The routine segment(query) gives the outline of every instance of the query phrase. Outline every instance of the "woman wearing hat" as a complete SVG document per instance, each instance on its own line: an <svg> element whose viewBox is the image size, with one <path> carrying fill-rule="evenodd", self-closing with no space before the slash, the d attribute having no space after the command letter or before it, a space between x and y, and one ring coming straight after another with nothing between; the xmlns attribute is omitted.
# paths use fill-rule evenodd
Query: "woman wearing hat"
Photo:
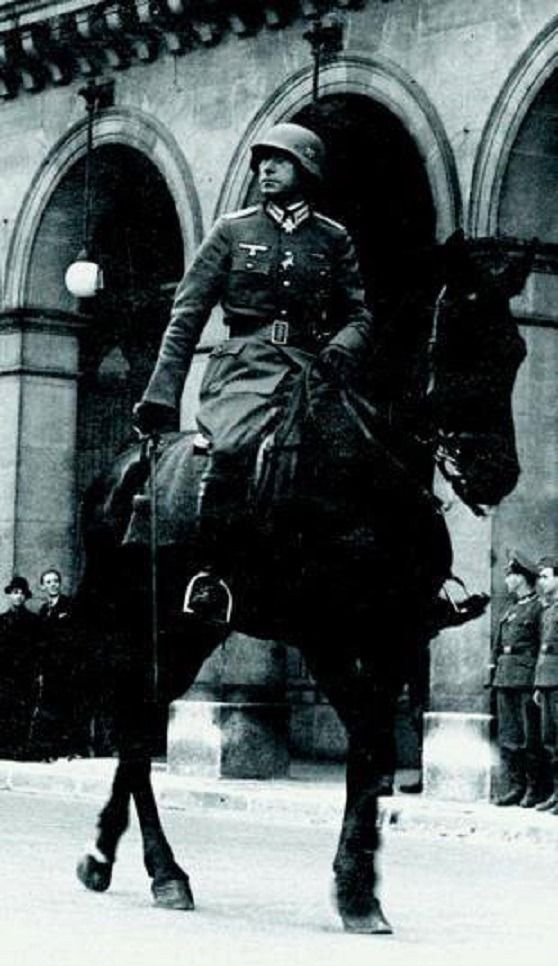
<svg viewBox="0 0 558 966"><path fill-rule="evenodd" d="M27 609L26 602L32 595L26 578L16 575L3 590L10 600L8 608L0 617L0 757L19 758L28 755L32 714L36 698L37 672L41 634L39 618Z"/></svg>

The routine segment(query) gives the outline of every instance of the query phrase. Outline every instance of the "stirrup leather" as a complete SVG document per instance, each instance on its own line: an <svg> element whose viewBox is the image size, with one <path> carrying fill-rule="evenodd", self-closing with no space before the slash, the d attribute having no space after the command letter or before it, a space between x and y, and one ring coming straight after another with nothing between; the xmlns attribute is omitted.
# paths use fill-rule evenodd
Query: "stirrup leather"
<svg viewBox="0 0 558 966"><path fill-rule="evenodd" d="M226 582L221 578L217 577L207 570L202 570L193 576L187 585L184 599L183 612L192 614L217 623L230 624L233 606L233 595Z"/></svg>

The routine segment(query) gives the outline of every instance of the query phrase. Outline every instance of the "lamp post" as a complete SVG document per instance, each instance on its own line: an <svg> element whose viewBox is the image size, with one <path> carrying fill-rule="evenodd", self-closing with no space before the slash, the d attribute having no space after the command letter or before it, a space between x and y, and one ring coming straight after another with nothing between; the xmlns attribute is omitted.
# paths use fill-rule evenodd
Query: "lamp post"
<svg viewBox="0 0 558 966"><path fill-rule="evenodd" d="M111 105L113 101L113 92L114 82L110 80L97 82L91 78L86 85L77 92L84 100L87 113L87 133L84 182L82 236L82 247L76 259L68 268L65 275L65 283L69 292L76 298L92 298L103 286L102 269L95 260L92 252L91 219L94 197L94 164L93 133L95 117L98 110Z"/></svg>
<svg viewBox="0 0 558 966"><path fill-rule="evenodd" d="M323 62L335 56L343 48L343 21L333 13L322 17L316 17L302 36L309 42L313 59L312 100L315 105L319 99L319 86L320 70Z"/></svg>

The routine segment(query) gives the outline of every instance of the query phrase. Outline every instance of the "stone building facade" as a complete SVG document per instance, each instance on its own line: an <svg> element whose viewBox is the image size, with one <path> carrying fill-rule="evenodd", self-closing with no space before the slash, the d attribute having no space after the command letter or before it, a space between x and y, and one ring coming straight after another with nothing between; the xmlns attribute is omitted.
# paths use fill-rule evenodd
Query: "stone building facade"
<svg viewBox="0 0 558 966"><path fill-rule="evenodd" d="M321 64L319 93L330 124L331 172L329 212L348 224L357 242L367 280L380 300L398 283L399 248L447 237L458 225L471 235L537 236L545 245L516 309L529 348L514 397L522 476L517 489L490 518L479 520L455 502L449 512L458 572L476 589L501 594L501 567L506 547L517 546L534 556L557 549L558 425L555 418L558 357L558 208L553 204L558 180L558 15L550 0L106 0L25 0L0 4L0 454L0 575L16 570L34 577L44 564L59 566L71 581L76 577L77 509L83 489L115 453L128 432L129 411L151 368L176 282L216 215L250 199L249 143L273 121L312 119L314 65L306 32L317 17L335 14L343 24L343 46ZM488 617L433 641L426 763L431 790L454 797L488 797L490 781L490 706L481 682L491 635ZM93 238L105 274L105 288L88 304L77 304L64 285L64 273L81 248L88 123L81 91L91 78L112 80L111 98L94 113ZM327 755L343 749L330 712L316 700L310 681L290 656L292 743L298 753ZM213 697L227 675L240 686L282 675L284 658L271 642L265 658L243 639L229 667L221 655L201 674L200 697ZM183 400L183 425L190 424L207 350L222 335L217 314L208 327Z"/></svg>

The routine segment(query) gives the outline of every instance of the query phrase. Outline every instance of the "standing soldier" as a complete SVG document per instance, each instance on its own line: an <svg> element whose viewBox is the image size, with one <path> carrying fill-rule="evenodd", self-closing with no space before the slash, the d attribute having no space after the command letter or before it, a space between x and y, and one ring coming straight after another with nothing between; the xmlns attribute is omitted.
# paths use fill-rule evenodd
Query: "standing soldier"
<svg viewBox="0 0 558 966"><path fill-rule="evenodd" d="M545 598L542 617L542 636L540 650L535 672L535 700L541 709L542 719L542 737L543 743L550 757L550 765L553 788L551 795L537 806L537 810L548 811L558 816L558 562L542 559L540 570L540 586Z"/></svg>
<svg viewBox="0 0 558 966"><path fill-rule="evenodd" d="M508 561L505 579L507 589L513 598L501 617L493 645L492 663L490 667L492 678L491 685L496 690L498 738L506 783L506 788L494 804L502 806L519 805L532 808L545 797L542 789L543 773L543 752L540 739L540 719L539 710L533 699L534 674L540 642L542 605L536 593L536 586L539 570L537 566L521 553L514 552Z"/></svg>
<svg viewBox="0 0 558 966"><path fill-rule="evenodd" d="M221 217L212 229L178 287L169 324L163 338L156 366L142 400L134 408L134 424L144 434L167 426L175 416L197 342L215 304L221 303L230 337L212 350L201 389L198 423L207 444L207 461L201 481L198 508L201 544L211 565L209 582L220 585L215 572L217 541L226 525L246 503L248 478L253 470L258 445L274 424L296 374L318 353L325 373L341 381L353 378L356 370L362 369L372 341L372 320L364 300L364 292L353 244L345 228L314 210L312 198L323 177L325 150L320 137L298 124L280 123L252 146L252 168L256 172L263 203ZM192 596L189 609L201 616L207 590L200 584L200 597Z"/></svg>

